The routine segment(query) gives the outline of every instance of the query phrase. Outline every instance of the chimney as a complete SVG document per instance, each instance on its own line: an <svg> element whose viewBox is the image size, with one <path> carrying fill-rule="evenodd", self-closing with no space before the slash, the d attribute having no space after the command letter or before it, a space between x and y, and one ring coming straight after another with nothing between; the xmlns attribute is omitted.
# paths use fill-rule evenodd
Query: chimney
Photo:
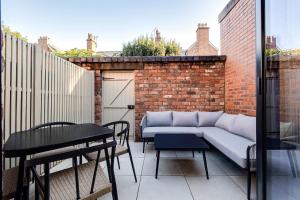
<svg viewBox="0 0 300 200"><path fill-rule="evenodd" d="M49 38L46 36L41 36L38 40L38 46L39 44L41 48L46 51L49 51L50 38Z"/></svg>
<svg viewBox="0 0 300 200"><path fill-rule="evenodd" d="M218 55L218 50L209 40L209 28L207 25L207 23L199 23L197 27L196 34L196 39L197 39L195 43L189 47L186 53L186 55L192 56L199 55L205 56L212 55Z"/></svg>
<svg viewBox="0 0 300 200"><path fill-rule="evenodd" d="M156 33L155 42L160 42L161 40L161 34L158 29L157 29L155 33Z"/></svg>
<svg viewBox="0 0 300 200"><path fill-rule="evenodd" d="M197 43L200 44L208 44L209 42L209 26L208 28L207 23L199 23L198 26L196 33L197 37Z"/></svg>
<svg viewBox="0 0 300 200"><path fill-rule="evenodd" d="M88 33L87 44L87 50L92 51L90 52L95 52L97 47L96 38L96 36L94 36L90 33Z"/></svg>
<svg viewBox="0 0 300 200"><path fill-rule="evenodd" d="M266 49L277 49L277 44L276 37L272 36L267 36L266 38L266 42L265 46L266 44Z"/></svg>

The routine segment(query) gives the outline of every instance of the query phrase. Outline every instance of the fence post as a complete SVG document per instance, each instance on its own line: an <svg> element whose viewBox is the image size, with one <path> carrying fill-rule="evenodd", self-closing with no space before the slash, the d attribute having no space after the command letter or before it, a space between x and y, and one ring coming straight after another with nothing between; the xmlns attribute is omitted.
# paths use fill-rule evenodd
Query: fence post
<svg viewBox="0 0 300 200"><path fill-rule="evenodd" d="M33 111L33 118L32 122L33 122L32 126L35 126L41 123L41 81L42 73L41 69L42 61L42 49L38 45L34 45L33 48L34 52L33 61L33 71L32 84L33 88L32 92L33 106L32 105Z"/></svg>

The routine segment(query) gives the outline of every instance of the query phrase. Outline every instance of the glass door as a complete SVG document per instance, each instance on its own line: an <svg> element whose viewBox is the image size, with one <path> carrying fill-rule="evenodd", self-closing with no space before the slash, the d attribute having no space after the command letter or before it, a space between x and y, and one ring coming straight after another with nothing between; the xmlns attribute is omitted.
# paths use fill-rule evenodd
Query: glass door
<svg viewBox="0 0 300 200"><path fill-rule="evenodd" d="M261 160L263 167L263 185L264 199L273 200L300 200L300 8L300 0L266 0L263 2L262 19L263 46L262 55L262 95L262 128L262 149L263 153L257 156L264 156ZM260 114L258 109L258 115Z"/></svg>

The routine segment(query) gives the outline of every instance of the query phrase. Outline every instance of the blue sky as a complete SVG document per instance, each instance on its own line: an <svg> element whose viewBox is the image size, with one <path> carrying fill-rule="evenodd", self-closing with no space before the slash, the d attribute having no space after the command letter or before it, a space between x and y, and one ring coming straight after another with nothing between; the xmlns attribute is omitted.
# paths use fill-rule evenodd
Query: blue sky
<svg viewBox="0 0 300 200"><path fill-rule="evenodd" d="M2 0L2 20L5 24L27 36L30 42L37 42L38 37L46 35L51 38L52 43L59 48L64 50L76 47L79 48L86 48L86 43L87 33L92 33L98 36L98 50L122 50L122 44L135 38L143 34L150 34L157 27L161 32L162 36L168 39L174 39L179 42L184 49L188 48L196 39L196 27L199 22L207 22L210 27L210 39L213 44L219 48L220 47L218 16L229 0L133 0L30 0Z"/></svg>
<svg viewBox="0 0 300 200"><path fill-rule="evenodd" d="M290 0L286 1L280 0L268 0L266 4L267 15L266 22L267 20L266 30L266 34L274 36L277 38L277 44L280 49L300 49L300 14L299 10L300 6L300 0Z"/></svg>

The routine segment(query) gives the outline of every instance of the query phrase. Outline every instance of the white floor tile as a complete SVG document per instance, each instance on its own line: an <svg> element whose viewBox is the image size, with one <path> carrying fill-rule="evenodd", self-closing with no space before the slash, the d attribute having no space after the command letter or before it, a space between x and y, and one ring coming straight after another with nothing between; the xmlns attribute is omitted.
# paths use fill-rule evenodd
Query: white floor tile
<svg viewBox="0 0 300 200"><path fill-rule="evenodd" d="M183 174L180 168L180 163L179 165L178 159L174 158L161 157L160 159L158 171L158 175L183 175ZM146 155L144 162L143 168L142 175L149 175L153 176L155 175L156 165L156 157L147 157Z"/></svg>
<svg viewBox="0 0 300 200"><path fill-rule="evenodd" d="M140 187L139 191L138 200L193 200L189 189L185 179L183 176L162 176L157 179L151 176L142 176Z"/></svg>
<svg viewBox="0 0 300 200"><path fill-rule="evenodd" d="M247 176L230 176L231 179L242 189L245 194L247 194ZM255 176L252 176L251 179L251 199L255 199L256 195L256 180Z"/></svg>
<svg viewBox="0 0 300 200"><path fill-rule="evenodd" d="M133 178L132 176L116 176L117 187L119 200L135 200L137 197L139 182L137 183L132 182ZM98 199L100 200L112 200L112 194L110 193L101 198ZM140 180L140 176L137 176L138 180Z"/></svg>
<svg viewBox="0 0 300 200"><path fill-rule="evenodd" d="M187 177L187 179L188 183L193 195L194 199L195 200L246 200L246 196L244 192L228 177L226 176L211 176L209 180L208 180L204 177Z"/></svg>
<svg viewBox="0 0 300 200"><path fill-rule="evenodd" d="M187 176L206 176L203 158L201 157L195 157L197 158L183 159L179 158L178 163L179 161L180 168L184 175ZM225 171L210 160L207 159L207 163L208 173L210 176L213 175L226 175Z"/></svg>
<svg viewBox="0 0 300 200"><path fill-rule="evenodd" d="M118 168L117 159L115 162L115 174L118 175L132 175L133 177L133 173L131 163L129 157L121 157L119 158L120 162L120 169ZM133 158L134 165L136 174L139 175L141 175L142 171L142 169L144 158Z"/></svg>

